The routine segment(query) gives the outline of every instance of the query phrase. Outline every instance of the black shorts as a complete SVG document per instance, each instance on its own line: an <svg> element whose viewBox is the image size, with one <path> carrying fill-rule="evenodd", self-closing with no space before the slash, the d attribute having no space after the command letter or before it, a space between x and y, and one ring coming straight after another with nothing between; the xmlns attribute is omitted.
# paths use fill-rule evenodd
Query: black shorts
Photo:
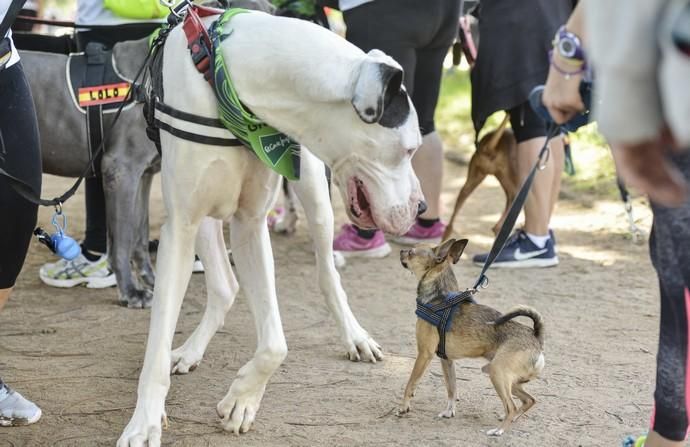
<svg viewBox="0 0 690 447"><path fill-rule="evenodd" d="M460 2L456 0L376 0L343 12L347 28L346 38L365 52L375 48L381 50L395 59L404 69L404 82L418 115L422 136L435 131L434 114L439 95L444 59L458 32Z"/></svg>
<svg viewBox="0 0 690 447"><path fill-rule="evenodd" d="M547 134L547 124L540 116L535 113L528 101L507 111L509 113L511 126L517 142L520 143L534 138L545 137Z"/></svg>
<svg viewBox="0 0 690 447"><path fill-rule="evenodd" d="M0 71L0 167L19 180L36 195L40 194L42 169L37 120L32 97L20 63ZM0 176L0 209L2 213L0 220L0 289L5 289L13 286L22 267L37 218L37 206L20 196L4 176Z"/></svg>

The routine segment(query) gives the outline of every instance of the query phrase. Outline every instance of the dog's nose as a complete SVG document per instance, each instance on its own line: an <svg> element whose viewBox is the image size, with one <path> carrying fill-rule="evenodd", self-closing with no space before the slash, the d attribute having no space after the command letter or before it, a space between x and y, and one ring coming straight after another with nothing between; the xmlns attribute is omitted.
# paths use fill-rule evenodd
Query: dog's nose
<svg viewBox="0 0 690 447"><path fill-rule="evenodd" d="M428 207L425 201L423 200L421 200L418 204L418 209L417 216L419 216L423 214L428 208Z"/></svg>

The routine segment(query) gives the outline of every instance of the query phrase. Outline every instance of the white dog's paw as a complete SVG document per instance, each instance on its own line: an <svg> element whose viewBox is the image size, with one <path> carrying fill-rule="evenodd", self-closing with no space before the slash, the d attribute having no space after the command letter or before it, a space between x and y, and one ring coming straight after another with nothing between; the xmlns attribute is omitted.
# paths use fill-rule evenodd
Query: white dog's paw
<svg viewBox="0 0 690 447"><path fill-rule="evenodd" d="M159 447L161 444L162 421L167 429L167 418L163 410L153 410L150 408L142 411L138 405L133 415L117 442L117 447Z"/></svg>
<svg viewBox="0 0 690 447"><path fill-rule="evenodd" d="M451 418L455 416L455 408L447 408L447 409L440 413L439 413L438 417L441 418Z"/></svg>
<svg viewBox="0 0 690 447"><path fill-rule="evenodd" d="M171 356L171 374L183 375L195 370L202 360L203 354L199 354L196 350L188 348L184 345L172 351Z"/></svg>
<svg viewBox="0 0 690 447"><path fill-rule="evenodd" d="M503 429L499 428L493 428L495 429L491 429L486 432L487 435L490 436L498 437L503 435L504 431Z"/></svg>
<svg viewBox="0 0 690 447"><path fill-rule="evenodd" d="M221 424L225 430L236 434L245 433L250 429L256 417L265 388L265 386L261 387L260 391L256 393L244 393L240 395L236 395L233 391L232 385L226 397L217 404L217 413L222 420Z"/></svg>
<svg viewBox="0 0 690 447"><path fill-rule="evenodd" d="M360 333L353 337L350 337L346 343L348 349L347 354L348 359L355 362L367 362L376 363L384 358L381 347L374 339L369 336L367 332L360 328Z"/></svg>

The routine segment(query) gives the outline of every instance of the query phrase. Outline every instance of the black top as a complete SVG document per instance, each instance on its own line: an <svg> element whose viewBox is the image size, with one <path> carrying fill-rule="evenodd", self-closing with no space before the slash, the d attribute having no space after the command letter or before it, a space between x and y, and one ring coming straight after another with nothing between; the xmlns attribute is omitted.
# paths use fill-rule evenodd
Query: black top
<svg viewBox="0 0 690 447"><path fill-rule="evenodd" d="M537 85L545 83L549 67L548 52L551 48L551 42L555 33L560 26L566 23L578 0L482 0L478 12L480 39L476 63L471 73L472 87L472 118L477 135L488 117L496 111L509 109L526 102L530 91Z"/></svg>

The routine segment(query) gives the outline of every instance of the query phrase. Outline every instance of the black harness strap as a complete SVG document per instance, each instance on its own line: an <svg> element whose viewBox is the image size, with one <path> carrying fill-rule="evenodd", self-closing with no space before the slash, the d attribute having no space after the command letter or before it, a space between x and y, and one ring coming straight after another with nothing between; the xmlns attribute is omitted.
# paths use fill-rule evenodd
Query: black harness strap
<svg viewBox="0 0 690 447"><path fill-rule="evenodd" d="M434 305L430 304L425 304L417 300L417 306L416 315L420 318L428 322L436 327L439 335L439 343L436 352L437 356L443 359L448 359L445 351L446 339L446 332L450 330L452 317L461 304L466 303L475 303L473 296L477 291L473 289L447 297L442 297L442 302Z"/></svg>
<svg viewBox="0 0 690 447"><path fill-rule="evenodd" d="M155 104L155 109L167 114L172 117L193 123L223 129L227 129L218 118L213 118L203 117L185 112L174 108L156 99Z"/></svg>
<svg viewBox="0 0 690 447"><path fill-rule="evenodd" d="M103 112L102 105L86 106L86 123L88 142L89 158L92 159L90 176L95 177L100 176L100 164L102 157L95 154L103 142ZM85 80L87 86L101 85L104 81L105 65L107 62L104 55L104 46L96 42L91 42L85 47L85 52L87 63L86 67Z"/></svg>
<svg viewBox="0 0 690 447"><path fill-rule="evenodd" d="M158 119L154 119L154 123L156 127L169 133L179 138L186 140L208 145L212 145L229 147L236 146L243 146L243 143L239 140L235 138L227 139L229 138L222 138L205 136L192 133L176 128Z"/></svg>

